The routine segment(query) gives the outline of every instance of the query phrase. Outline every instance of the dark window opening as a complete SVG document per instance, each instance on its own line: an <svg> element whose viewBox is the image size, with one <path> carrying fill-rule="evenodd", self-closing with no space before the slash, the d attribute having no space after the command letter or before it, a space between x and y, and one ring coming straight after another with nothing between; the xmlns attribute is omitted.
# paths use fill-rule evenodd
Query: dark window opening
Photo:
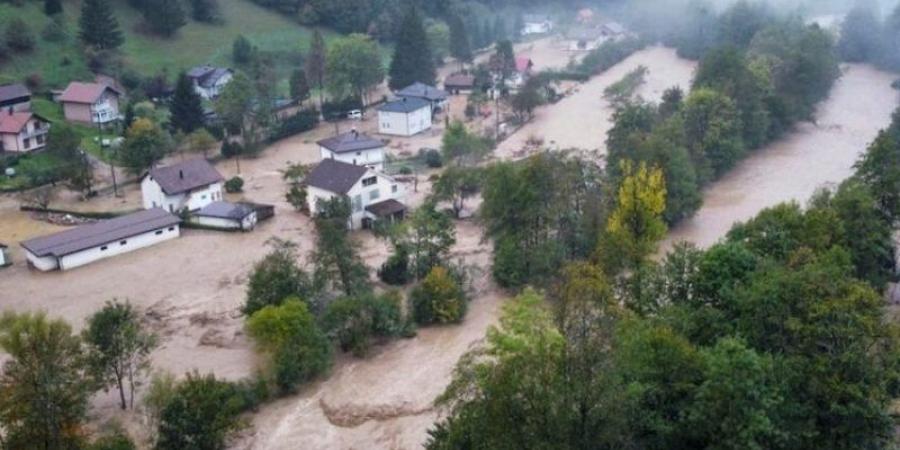
<svg viewBox="0 0 900 450"><path fill-rule="evenodd" d="M123 240L118 243L121 245L125 245L127 244L127 240Z"/></svg>
<svg viewBox="0 0 900 450"><path fill-rule="evenodd" d="M108 247L107 246L103 246L99 248L101 249L99 250L103 251L107 250Z"/></svg>

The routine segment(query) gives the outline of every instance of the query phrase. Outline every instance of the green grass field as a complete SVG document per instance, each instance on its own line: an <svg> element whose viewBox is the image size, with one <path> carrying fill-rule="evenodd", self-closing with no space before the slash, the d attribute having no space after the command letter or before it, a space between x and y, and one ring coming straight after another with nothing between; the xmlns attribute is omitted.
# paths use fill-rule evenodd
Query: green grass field
<svg viewBox="0 0 900 450"><path fill-rule="evenodd" d="M290 67L308 47L312 32L288 18L258 6L247 0L229 0L219 2L224 23L220 25L210 25L189 21L172 39L164 39L141 32L141 15L123 2L113 2L121 29L125 34L125 43L120 49L125 66L144 76L154 75L165 69L171 78L181 70L200 64L208 63L231 66L231 50L234 39L242 34L261 50L274 55L279 76L285 79ZM0 82L20 81L32 73L39 73L48 87L61 87L73 80L88 80L92 78L80 49L77 21L80 10L80 1L66 1L63 6L68 39L59 43L45 41L40 32L52 22L41 11L42 2L27 2L22 8L0 2L0 30L14 17L21 17L30 25L37 41L37 47L30 53L13 55L0 64ZM325 32L327 41L337 35Z"/></svg>

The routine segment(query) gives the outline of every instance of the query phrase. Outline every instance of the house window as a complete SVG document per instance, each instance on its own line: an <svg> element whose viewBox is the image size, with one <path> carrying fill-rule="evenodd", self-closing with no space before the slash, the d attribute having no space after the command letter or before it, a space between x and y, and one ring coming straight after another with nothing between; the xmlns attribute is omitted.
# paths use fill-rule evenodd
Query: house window
<svg viewBox="0 0 900 450"><path fill-rule="evenodd" d="M163 232L163 230L158 230L154 233L157 235L161 235Z"/></svg>
<svg viewBox="0 0 900 450"><path fill-rule="evenodd" d="M107 250L108 247L106 246L102 246L101 245L100 250L103 251Z"/></svg>
<svg viewBox="0 0 900 450"><path fill-rule="evenodd" d="M127 240L123 240L119 242L120 246L123 246L127 244Z"/></svg>
<svg viewBox="0 0 900 450"><path fill-rule="evenodd" d="M375 200L379 198L380 194L379 189L375 189L369 192L369 199L371 200Z"/></svg>
<svg viewBox="0 0 900 450"><path fill-rule="evenodd" d="M31 144L30 142L30 138L25 138L23 141L24 148L26 149L26 150L30 148Z"/></svg>
<svg viewBox="0 0 900 450"><path fill-rule="evenodd" d="M368 178L363 179L362 183L364 187L375 185L377 182L377 177L373 176Z"/></svg>
<svg viewBox="0 0 900 450"><path fill-rule="evenodd" d="M353 212L360 212L362 209L362 195L358 194L353 197L352 206Z"/></svg>
<svg viewBox="0 0 900 450"><path fill-rule="evenodd" d="M43 145L44 143L44 135L41 134L36 136L36 143L39 145Z"/></svg>
<svg viewBox="0 0 900 450"><path fill-rule="evenodd" d="M174 227L170 227L169 226L168 231L174 231L175 228Z"/></svg>
<svg viewBox="0 0 900 450"><path fill-rule="evenodd" d="M398 189L397 185L395 184L396 185L392 185L391 190L392 188L392 193L396 193Z"/></svg>

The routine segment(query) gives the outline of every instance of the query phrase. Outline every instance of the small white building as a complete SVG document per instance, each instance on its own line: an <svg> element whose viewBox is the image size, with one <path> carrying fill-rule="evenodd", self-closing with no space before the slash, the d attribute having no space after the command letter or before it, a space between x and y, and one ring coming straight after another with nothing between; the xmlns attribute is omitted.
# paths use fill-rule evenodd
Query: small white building
<svg viewBox="0 0 900 450"><path fill-rule="evenodd" d="M159 208L155 208L123 216L77 227L57 233L28 240L21 243L30 265L42 271L58 270L67 270L105 258L132 251L179 237L180 233L180 218Z"/></svg>
<svg viewBox="0 0 900 450"><path fill-rule="evenodd" d="M144 209L162 208L172 213L177 213L184 209L191 211L196 211L215 201L223 201L223 185L224 179L220 173L204 159L199 158L167 166L153 168L142 178L141 185Z"/></svg>
<svg viewBox="0 0 900 450"><path fill-rule="evenodd" d="M383 170L385 156L384 143L365 134L352 130L352 131L334 136L318 141L321 159L335 159L349 164L362 165L378 170Z"/></svg>
<svg viewBox="0 0 900 450"><path fill-rule="evenodd" d="M405 216L406 208L403 202L406 196L405 186L387 175L364 166L354 165L331 159L325 159L314 168L307 178L307 199L309 210L314 213L320 210L317 205L336 197L344 197L349 201L352 212L348 227L352 229L370 228L373 223L380 220L400 220Z"/></svg>
<svg viewBox="0 0 900 450"><path fill-rule="evenodd" d="M0 268L8 266L12 264L12 261L7 246L3 244L0 244Z"/></svg>
<svg viewBox="0 0 900 450"><path fill-rule="evenodd" d="M226 85L230 82L233 77L233 71L228 68L221 68L206 65L192 68L187 72L187 76L191 81L196 92L204 99L214 99L218 97Z"/></svg>
<svg viewBox="0 0 900 450"><path fill-rule="evenodd" d="M378 113L379 133L388 135L405 136L413 136L432 127L432 111L431 102L418 98L409 98L405 97L384 104L378 107Z"/></svg>
<svg viewBox="0 0 900 450"><path fill-rule="evenodd" d="M438 112L443 111L448 107L449 101L449 93L445 91L423 83L417 82L399 91L395 92L395 96L402 98L418 98L427 101L431 103L433 112Z"/></svg>
<svg viewBox="0 0 900 450"><path fill-rule="evenodd" d="M190 222L209 227L227 230L232 230L249 231L254 229L258 221L257 213L251 206L241 203L233 203L222 201L217 201L211 203L192 214L190 218Z"/></svg>
<svg viewBox="0 0 900 450"><path fill-rule="evenodd" d="M523 17L523 27L521 31L521 35L540 34L545 34L550 33L553 29L553 23L546 15L538 15L530 14Z"/></svg>

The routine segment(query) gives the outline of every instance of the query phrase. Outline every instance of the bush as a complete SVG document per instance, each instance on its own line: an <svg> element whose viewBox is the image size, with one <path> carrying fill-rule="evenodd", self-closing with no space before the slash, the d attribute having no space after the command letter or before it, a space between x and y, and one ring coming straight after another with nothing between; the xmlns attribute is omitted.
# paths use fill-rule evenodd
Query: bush
<svg viewBox="0 0 900 450"><path fill-rule="evenodd" d="M349 111L363 108L363 106L361 98L351 96L338 101L327 101L322 104L322 116L327 120L343 119L346 114Z"/></svg>
<svg viewBox="0 0 900 450"><path fill-rule="evenodd" d="M235 384L216 379L212 374L202 376L195 372L188 374L186 379L177 385L171 399L162 410L159 426L159 438L156 448L160 450L179 450L188 448L201 449L215 449L224 448L227 436L239 427L238 415L246 408Z"/></svg>
<svg viewBox="0 0 900 450"><path fill-rule="evenodd" d="M135 450L137 447L127 434L119 427L115 427L115 428L99 437L91 444L86 447L87 450Z"/></svg>
<svg viewBox="0 0 900 450"><path fill-rule="evenodd" d="M421 149L420 152L420 157L424 159L426 165L430 168L439 168L443 166L443 158L440 151L436 149Z"/></svg>
<svg viewBox="0 0 900 450"><path fill-rule="evenodd" d="M404 247L400 246L377 271L379 278L384 282L391 285L405 285L409 280L409 257L408 252Z"/></svg>
<svg viewBox="0 0 900 450"><path fill-rule="evenodd" d="M35 39L33 34L27 23L20 18L16 18L9 23L5 32L5 41L8 48L13 51L18 52L26 52L32 50L35 46Z"/></svg>
<svg viewBox="0 0 900 450"><path fill-rule="evenodd" d="M405 327L403 323L400 306L402 299L400 293L396 291L392 291L380 296L366 295L358 297L349 297L336 300L329 304L323 317L323 325L330 337L337 341L342 351L349 351L358 356L364 356L370 347L372 337L389 337L403 334Z"/></svg>
<svg viewBox="0 0 900 450"><path fill-rule="evenodd" d="M409 175L413 174L413 170L411 167L407 166L403 166L399 168L399 173L402 175Z"/></svg>
<svg viewBox="0 0 900 450"><path fill-rule="evenodd" d="M62 15L55 15L51 21L47 23L45 27L42 29L41 34L42 38L47 41L57 43L66 41L68 38L68 32Z"/></svg>
<svg viewBox="0 0 900 450"><path fill-rule="evenodd" d="M310 313L306 304L297 297L286 299L280 306L267 306L254 313L247 321L248 335L254 340L261 351L269 356L273 380L280 391L284 393L292 392L299 383L309 380L328 369L331 362L331 346L325 335L318 327L314 316Z"/></svg>
<svg viewBox="0 0 900 450"><path fill-rule="evenodd" d="M247 64L252 61L254 54L254 48L247 38L240 34L233 43L232 50L232 58L235 63L241 65Z"/></svg>
<svg viewBox="0 0 900 450"><path fill-rule="evenodd" d="M225 140L222 145L221 149L221 153L223 157L227 158L231 158L239 155L243 153L244 151L243 147L240 143L227 140Z"/></svg>
<svg viewBox="0 0 900 450"><path fill-rule="evenodd" d="M226 181L224 185L226 192L231 193L236 193L241 192L244 184L244 180L239 176L235 176Z"/></svg>
<svg viewBox="0 0 900 450"><path fill-rule="evenodd" d="M312 294L313 288L309 277L297 264L296 245L288 241L276 240L271 240L270 245L274 248L263 259L255 264L248 281L247 296L243 312L247 315L251 315L266 306L279 305L287 298L292 297L306 298Z"/></svg>
<svg viewBox="0 0 900 450"><path fill-rule="evenodd" d="M599 47L586 55L579 66L577 71L591 75L598 74L608 69L622 61L635 52L644 48L646 44L643 40L635 38L623 39L625 40L615 41L611 40L604 43Z"/></svg>
<svg viewBox="0 0 900 450"><path fill-rule="evenodd" d="M304 109L291 116L280 121L269 137L270 142L314 129L318 123L319 119L319 112L315 109Z"/></svg>
<svg viewBox="0 0 900 450"><path fill-rule="evenodd" d="M460 322L464 316L467 308L467 300L459 280L451 274L447 267L435 266L429 273L423 281L411 293L412 306L416 322L422 324Z"/></svg>

